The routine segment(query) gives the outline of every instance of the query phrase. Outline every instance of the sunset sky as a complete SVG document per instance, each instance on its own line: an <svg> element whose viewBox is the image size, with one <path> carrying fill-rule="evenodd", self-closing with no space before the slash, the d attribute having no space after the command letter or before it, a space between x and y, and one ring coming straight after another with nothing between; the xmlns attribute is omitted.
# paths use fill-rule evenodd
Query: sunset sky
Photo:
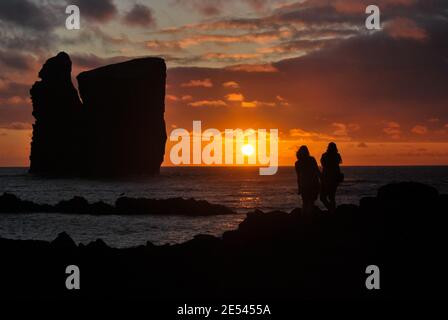
<svg viewBox="0 0 448 320"><path fill-rule="evenodd" d="M166 117L168 135L175 128L192 129L192 120L201 120L204 129L249 128L280 129L279 159L281 165L293 165L296 147L306 143L318 158L329 142L334 141L338 144L346 165L448 165L448 1L440 0L283 0L71 0L67 1L0 0L0 166L28 166L32 119L29 90L45 60L61 51L67 52L73 60L73 80L82 71L107 64L145 56L160 56L165 58L168 66ZM368 31L365 27L365 7L374 3L381 9L382 31ZM65 27L65 8L67 4L77 4L81 11L81 29L68 31ZM170 165L168 157L164 165Z"/></svg>

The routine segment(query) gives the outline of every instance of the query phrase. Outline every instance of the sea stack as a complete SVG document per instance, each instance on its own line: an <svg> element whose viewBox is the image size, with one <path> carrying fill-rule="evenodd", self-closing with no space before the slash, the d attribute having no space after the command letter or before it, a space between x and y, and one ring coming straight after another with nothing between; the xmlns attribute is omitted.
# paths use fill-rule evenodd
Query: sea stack
<svg viewBox="0 0 448 320"><path fill-rule="evenodd" d="M71 81L71 61L69 56L62 52L47 61L38 75L43 80L36 82L30 92L33 103L33 114L36 120L33 130L33 138L30 158L31 162L30 173L60 176L115 177L146 174L158 174L163 161L167 136L164 119L165 105L166 65L162 58L143 58L107 66L81 73L77 78L82 103Z"/></svg>
<svg viewBox="0 0 448 320"><path fill-rule="evenodd" d="M33 126L33 135L31 144L30 165L30 173L60 175L69 175L79 172L79 159L81 152L80 148L82 120L82 105L71 79L72 62L66 53L62 52L46 61L39 73L40 81L35 82L30 91L33 108L33 115L36 120Z"/></svg>
<svg viewBox="0 0 448 320"><path fill-rule="evenodd" d="M89 116L87 126L90 133L86 155L89 159L87 163L87 170L90 175L115 176L134 174L154 174L159 172L164 156L167 137L164 118L165 106L166 66L164 60L160 58L142 58L103 67L90 71L81 73L77 78L81 97Z"/></svg>

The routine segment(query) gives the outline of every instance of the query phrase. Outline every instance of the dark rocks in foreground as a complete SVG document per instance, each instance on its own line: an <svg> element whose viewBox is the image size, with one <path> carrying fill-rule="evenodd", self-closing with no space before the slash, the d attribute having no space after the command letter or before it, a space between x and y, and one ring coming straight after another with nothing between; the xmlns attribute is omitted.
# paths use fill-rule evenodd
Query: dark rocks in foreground
<svg viewBox="0 0 448 320"><path fill-rule="evenodd" d="M379 190L378 196L361 201L361 205L340 205L334 215L316 210L313 216L303 216L299 208L290 213L276 212L265 213L258 211L250 213L237 230L225 232L221 238L201 234L187 242L175 245L156 246L150 243L135 248L115 249L98 240L87 245L75 245L67 234L60 234L53 242L0 240L2 285L0 294L7 297L102 298L124 299L137 298L153 300L190 301L196 299L221 302L242 299L258 302L306 299L353 299L448 298L446 271L448 267L446 256L448 239L447 226L447 197L439 195L435 189L420 184L404 183L384 187ZM74 263L81 269L81 291L69 291L65 289L65 267ZM366 290L366 268L370 265L377 265L380 269L381 290Z"/></svg>
<svg viewBox="0 0 448 320"><path fill-rule="evenodd" d="M36 82L30 91L33 107L33 115L36 121L33 127L33 137L31 145L30 173L53 176L112 177L158 173L165 153L166 133L164 117L165 105L166 65L162 58L142 58L103 67L82 73L77 77L82 103L70 77L72 64L69 55L62 52L46 61L39 74L41 80Z"/></svg>
<svg viewBox="0 0 448 320"><path fill-rule="evenodd" d="M101 201L93 203L89 203L85 198L77 196L69 200L63 200L55 205L43 204L38 204L31 201L23 200L12 194L4 193L0 198L0 213L55 213L78 214L103 215L167 215L204 216L235 214L235 212L223 205L213 204L203 200L187 199L180 198L160 199L135 198L123 197L117 199L114 206Z"/></svg>

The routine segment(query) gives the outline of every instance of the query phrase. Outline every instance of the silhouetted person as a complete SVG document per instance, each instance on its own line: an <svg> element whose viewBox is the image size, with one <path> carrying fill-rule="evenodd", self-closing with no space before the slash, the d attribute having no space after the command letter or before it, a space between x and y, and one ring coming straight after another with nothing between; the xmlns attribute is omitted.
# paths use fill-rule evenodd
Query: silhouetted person
<svg viewBox="0 0 448 320"><path fill-rule="evenodd" d="M343 175L340 170L340 164L342 163L342 159L338 151L337 147L335 143L331 142L328 146L327 151L322 155L321 160L322 169L321 186L321 193L320 198L323 203L330 212L334 212L336 208L336 202L335 198L337 189L339 185L343 180Z"/></svg>
<svg viewBox="0 0 448 320"><path fill-rule="evenodd" d="M303 204L303 214L311 214L313 210L315 201L317 200L319 193L320 183L319 185L320 173L315 157L311 157L307 146L301 146L296 154L297 160L295 164L295 169L297 174L298 188L298 194L301 195Z"/></svg>

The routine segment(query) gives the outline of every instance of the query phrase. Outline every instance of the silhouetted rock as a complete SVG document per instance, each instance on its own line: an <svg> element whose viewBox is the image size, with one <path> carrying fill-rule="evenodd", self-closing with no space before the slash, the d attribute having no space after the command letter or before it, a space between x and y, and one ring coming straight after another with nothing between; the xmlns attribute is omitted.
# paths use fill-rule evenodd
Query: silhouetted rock
<svg viewBox="0 0 448 320"><path fill-rule="evenodd" d="M51 242L51 244L54 248L63 249L73 249L77 247L76 243L73 240L66 232L61 232L63 233L59 233L56 239Z"/></svg>
<svg viewBox="0 0 448 320"><path fill-rule="evenodd" d="M115 207L102 201L98 201L100 202L96 202L90 205L90 213L94 215L105 215L116 214L116 212Z"/></svg>
<svg viewBox="0 0 448 320"><path fill-rule="evenodd" d="M55 207L55 211L61 212L64 213L88 213L89 211L89 204L88 202L85 198L77 196L67 201L64 200L59 202Z"/></svg>
<svg viewBox="0 0 448 320"><path fill-rule="evenodd" d="M98 239L93 242L89 243L86 247L89 249L94 250L105 250L110 249L105 242L101 239Z"/></svg>
<svg viewBox="0 0 448 320"><path fill-rule="evenodd" d="M34 84L30 91L33 107L33 115L36 120L33 126L33 136L31 144L30 165L30 172L41 174L68 175L79 173L82 152L81 147L82 142L83 114L82 105L71 79L71 70L72 64L70 58L64 51L46 61L39 73L40 80Z"/></svg>
<svg viewBox="0 0 448 320"><path fill-rule="evenodd" d="M159 58L142 58L103 67L90 71L81 73L77 78L81 97L88 112L88 125L89 137L87 153L89 159L86 168L89 175L113 176L135 174L153 174L158 173L164 157L166 140L167 138L164 118L165 106L166 68L164 60Z"/></svg>
<svg viewBox="0 0 448 320"><path fill-rule="evenodd" d="M31 201L22 200L14 195L5 192L0 198L0 213L56 213L79 214L104 215L110 215L114 214L119 215L174 215L197 216L236 214L232 210L222 205L213 204L203 200L187 199L180 198L162 199L132 198L124 197L117 199L115 206L105 203L101 201L91 204L83 197L76 196L69 200L62 200L55 205L43 204L37 204Z"/></svg>
<svg viewBox="0 0 448 320"><path fill-rule="evenodd" d="M378 191L377 199L381 206L387 208L394 208L407 207L411 208L420 207L426 207L434 204L438 197L438 192L435 188L420 183L412 182L402 182L398 183L394 183L383 186Z"/></svg>
<svg viewBox="0 0 448 320"><path fill-rule="evenodd" d="M165 105L166 66L164 60L159 58L144 58L107 66L82 73L77 77L83 104L71 80L71 59L66 53L62 52L56 56L47 60L39 73L41 80L36 82L30 90L33 107L33 115L36 120L33 126L33 137L31 145L30 168L31 173L59 176L93 176L112 177L136 174L158 174L165 153L166 133L164 117Z"/></svg>
<svg viewBox="0 0 448 320"><path fill-rule="evenodd" d="M234 212L225 206L214 204L210 204L209 202L202 200L177 198L165 199L159 199L133 198L124 197L117 199L115 206L118 213L138 214L177 215L202 216L211 215L216 215L233 214Z"/></svg>

